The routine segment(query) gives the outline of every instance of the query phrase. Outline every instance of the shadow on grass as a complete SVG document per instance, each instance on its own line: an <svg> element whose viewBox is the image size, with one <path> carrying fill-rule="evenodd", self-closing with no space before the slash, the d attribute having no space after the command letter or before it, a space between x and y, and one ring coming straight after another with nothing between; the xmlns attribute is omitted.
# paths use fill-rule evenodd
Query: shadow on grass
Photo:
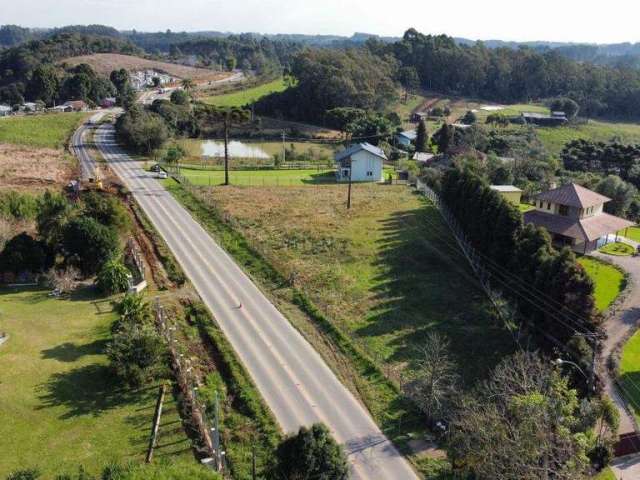
<svg viewBox="0 0 640 480"><path fill-rule="evenodd" d="M304 184L312 184L310 185L317 184L319 185L324 184L337 184L336 179L335 172L331 171L332 172L321 172L309 175L310 178L304 178L300 180Z"/></svg>
<svg viewBox="0 0 640 480"><path fill-rule="evenodd" d="M103 353L108 341L103 339L82 345L78 345L74 343L68 342L41 351L41 355L43 359L54 359L65 362L74 362L83 357L89 355L97 355Z"/></svg>
<svg viewBox="0 0 640 480"><path fill-rule="evenodd" d="M375 266L382 272L376 279L373 292L378 305L366 319L366 324L355 333L367 342L385 342L384 336L393 336L387 344L391 351L385 360L413 366L418 359L417 349L424 341L429 332L436 331L450 340L452 353L457 359L464 382L471 384L488 373L503 356L513 351L514 343L510 335L487 310L489 304L449 231L434 206L426 205L422 208L397 213L382 221L383 238L379 242L379 256Z"/></svg>
<svg viewBox="0 0 640 480"><path fill-rule="evenodd" d="M637 386L640 385L640 371L635 371L633 372L626 372L620 376L620 380L623 386L624 392L623 390L624 396L632 408L636 415L640 415L640 391Z"/></svg>
<svg viewBox="0 0 640 480"><path fill-rule="evenodd" d="M139 403L146 398L143 390L133 390L123 387L107 365L91 364L62 373L57 373L51 376L48 382L40 386L42 392L39 396L42 403L39 409L61 406L66 407L66 412L61 415L62 420L85 415L100 416L102 412L127 405Z"/></svg>

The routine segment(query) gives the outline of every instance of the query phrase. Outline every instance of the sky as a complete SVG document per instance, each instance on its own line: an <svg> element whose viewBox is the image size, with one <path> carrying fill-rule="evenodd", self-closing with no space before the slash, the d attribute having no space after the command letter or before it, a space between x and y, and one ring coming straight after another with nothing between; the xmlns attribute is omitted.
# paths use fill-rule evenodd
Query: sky
<svg viewBox="0 0 640 480"><path fill-rule="evenodd" d="M136 29L140 31L193 31L210 30L231 32L290 33L351 35L354 31L390 36L401 36L406 29L413 27L424 33L445 34L473 39L495 39L517 41L542 40L599 43L640 42L640 30L637 26L640 15L640 3L636 0L528 0L404 0L400 2L385 0L111 0L0 0L0 24L12 23L30 27L49 27L77 24L99 23L121 29Z"/></svg>

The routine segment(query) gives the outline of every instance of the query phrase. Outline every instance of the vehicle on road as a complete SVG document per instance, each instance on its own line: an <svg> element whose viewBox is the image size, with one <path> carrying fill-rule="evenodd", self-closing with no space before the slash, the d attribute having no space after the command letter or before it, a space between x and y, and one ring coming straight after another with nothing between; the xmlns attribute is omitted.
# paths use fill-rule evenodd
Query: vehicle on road
<svg viewBox="0 0 640 480"><path fill-rule="evenodd" d="M160 171L156 173L156 178L161 179L166 179L168 178L168 174L164 171Z"/></svg>

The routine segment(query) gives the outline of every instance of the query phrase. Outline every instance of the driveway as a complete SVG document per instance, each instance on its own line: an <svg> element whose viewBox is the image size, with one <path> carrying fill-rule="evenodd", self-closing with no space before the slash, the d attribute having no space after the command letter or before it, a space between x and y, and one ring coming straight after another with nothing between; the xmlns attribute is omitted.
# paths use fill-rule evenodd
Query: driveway
<svg viewBox="0 0 640 480"><path fill-rule="evenodd" d="M608 255L597 251L589 254L594 257L599 258L618 266L628 273L632 284L630 292L621 305L617 307L615 312L605 323L607 338L604 343L601 358L602 365L606 366L606 362L619 343L623 341L640 323L640 257ZM619 434L635 432L635 422L633 417L628 411L624 400L614 385L613 379L607 374L604 379L606 392L615 402L621 414ZM618 240L636 246L638 243L619 237Z"/></svg>

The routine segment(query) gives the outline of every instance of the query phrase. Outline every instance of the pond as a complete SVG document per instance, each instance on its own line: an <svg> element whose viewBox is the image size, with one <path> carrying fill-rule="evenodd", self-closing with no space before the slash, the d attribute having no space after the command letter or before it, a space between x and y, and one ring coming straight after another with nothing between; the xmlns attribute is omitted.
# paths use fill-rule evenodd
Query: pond
<svg viewBox="0 0 640 480"><path fill-rule="evenodd" d="M245 143L233 140L229 142L228 147L230 157L241 158L246 158L267 159L271 156L258 145ZM201 152L204 157L224 157L224 142L218 141L208 140L201 143Z"/></svg>

